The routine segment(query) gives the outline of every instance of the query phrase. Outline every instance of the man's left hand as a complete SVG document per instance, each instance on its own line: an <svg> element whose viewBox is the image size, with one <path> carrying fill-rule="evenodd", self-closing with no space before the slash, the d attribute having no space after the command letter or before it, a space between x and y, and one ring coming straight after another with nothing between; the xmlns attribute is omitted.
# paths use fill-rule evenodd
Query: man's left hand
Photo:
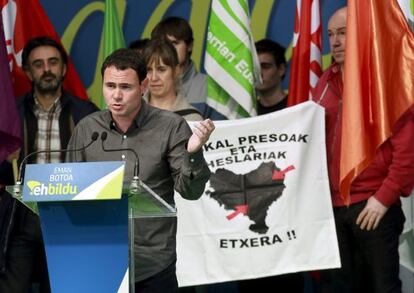
<svg viewBox="0 0 414 293"><path fill-rule="evenodd" d="M194 124L193 131L193 133L188 142L187 149L188 153L194 153L198 151L208 140L211 134L215 128L214 123L210 119L206 119L206 120Z"/></svg>
<svg viewBox="0 0 414 293"><path fill-rule="evenodd" d="M362 230L366 229L368 231L376 229L379 223L389 208L385 206L372 195L367 201L366 205L357 218L356 223Z"/></svg>

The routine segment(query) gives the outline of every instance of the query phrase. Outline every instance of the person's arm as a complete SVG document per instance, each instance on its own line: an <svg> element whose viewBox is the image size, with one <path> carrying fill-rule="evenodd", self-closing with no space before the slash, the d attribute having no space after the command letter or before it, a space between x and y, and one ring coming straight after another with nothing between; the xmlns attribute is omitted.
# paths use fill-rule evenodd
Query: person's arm
<svg viewBox="0 0 414 293"><path fill-rule="evenodd" d="M401 129L392 136L390 140L393 149L392 156L392 161L389 167L387 176L374 196L378 200L384 205L388 207L397 202L400 196L408 196L410 193L414 185L414 119L410 119Z"/></svg>
<svg viewBox="0 0 414 293"><path fill-rule="evenodd" d="M210 176L210 171L203 156L202 147L208 138L214 128L214 126L211 121L207 122L204 121L197 126L196 125L192 134L187 124L184 119L171 134L170 143L170 150L168 156L168 158L174 179L174 187L180 194L183 198L191 200L197 199L203 194L206 182L207 182Z"/></svg>
<svg viewBox="0 0 414 293"><path fill-rule="evenodd" d="M362 229L370 230L376 228L387 211L389 207L398 201L400 196L408 196L414 185L414 150L413 146L414 138L414 122L411 118L389 139L393 150L392 157L392 161L388 169L388 173L381 186L375 194L369 198L365 207L358 216L356 224Z"/></svg>

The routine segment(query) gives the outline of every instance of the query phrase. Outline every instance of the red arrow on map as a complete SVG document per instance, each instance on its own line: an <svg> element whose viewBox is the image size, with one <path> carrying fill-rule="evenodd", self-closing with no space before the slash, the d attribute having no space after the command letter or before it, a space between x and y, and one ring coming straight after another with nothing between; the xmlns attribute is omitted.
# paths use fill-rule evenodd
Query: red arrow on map
<svg viewBox="0 0 414 293"><path fill-rule="evenodd" d="M235 211L229 215L227 217L228 220L231 220L239 214L241 213L245 215L247 214L248 210L248 206L247 204L245 205L241 205L235 206Z"/></svg>
<svg viewBox="0 0 414 293"><path fill-rule="evenodd" d="M285 178L285 174L290 171L295 169L296 168L292 165L289 166L283 170L279 171L273 171L272 178L272 180L283 180Z"/></svg>

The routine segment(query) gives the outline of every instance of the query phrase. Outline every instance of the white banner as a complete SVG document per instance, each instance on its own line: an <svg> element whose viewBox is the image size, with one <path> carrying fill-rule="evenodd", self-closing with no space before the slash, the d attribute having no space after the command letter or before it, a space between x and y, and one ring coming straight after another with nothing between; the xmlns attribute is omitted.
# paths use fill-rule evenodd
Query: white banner
<svg viewBox="0 0 414 293"><path fill-rule="evenodd" d="M199 201L187 201L176 196L178 216L177 253L178 253L177 272L180 286L186 286L260 277L303 271L340 267L340 261L331 202L326 164L324 110L313 102L307 102L268 115L238 120L216 121L216 129L204 147L204 155L212 173L204 194Z"/></svg>
<svg viewBox="0 0 414 293"><path fill-rule="evenodd" d="M406 219L403 232L400 238L399 255L400 253L400 264L404 266L407 269L414 273L414 228L413 230L414 222L414 189L410 197L406 198L401 198L402 206Z"/></svg>

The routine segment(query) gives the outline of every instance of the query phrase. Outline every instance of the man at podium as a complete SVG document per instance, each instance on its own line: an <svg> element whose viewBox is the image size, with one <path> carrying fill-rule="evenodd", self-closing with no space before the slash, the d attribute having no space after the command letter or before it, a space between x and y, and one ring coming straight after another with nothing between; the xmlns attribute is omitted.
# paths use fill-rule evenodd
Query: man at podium
<svg viewBox="0 0 414 293"><path fill-rule="evenodd" d="M101 69L103 80L103 93L108 109L96 113L87 117L78 124L69 143L71 149L84 147L91 139L92 134L97 131L101 136L101 143L95 143L81 152L68 153L68 161L126 161L124 181L130 181L134 175L134 164L139 160L139 178L169 204L174 204L174 188L185 199L196 200L203 194L205 183L209 180L210 173L202 152L202 147L214 129L214 123L208 119L195 124L192 132L184 119L178 115L171 112L152 107L141 99L147 88L146 65L140 55L131 49L119 49L106 58ZM135 292L177 292L178 286L175 272L176 252L176 235L177 223L175 217L138 219L134 227ZM138 156L136 159L134 152L126 149L133 149Z"/></svg>

